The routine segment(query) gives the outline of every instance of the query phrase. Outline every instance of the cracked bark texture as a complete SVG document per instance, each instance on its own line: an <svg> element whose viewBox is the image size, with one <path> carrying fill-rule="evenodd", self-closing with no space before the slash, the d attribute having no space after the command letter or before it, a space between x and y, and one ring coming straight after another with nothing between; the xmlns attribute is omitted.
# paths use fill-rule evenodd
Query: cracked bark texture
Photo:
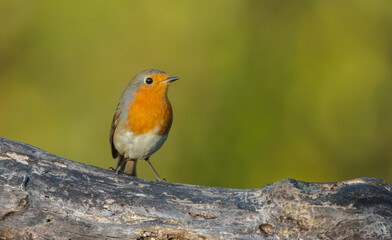
<svg viewBox="0 0 392 240"><path fill-rule="evenodd" d="M125 175L117 176L111 171L83 164L50 154L44 151L26 144L8 140L0 137L0 239L172 239L392 239L392 192L390 184L380 179L362 178L333 183L312 183L286 179L255 189L232 189L150 181Z"/></svg>

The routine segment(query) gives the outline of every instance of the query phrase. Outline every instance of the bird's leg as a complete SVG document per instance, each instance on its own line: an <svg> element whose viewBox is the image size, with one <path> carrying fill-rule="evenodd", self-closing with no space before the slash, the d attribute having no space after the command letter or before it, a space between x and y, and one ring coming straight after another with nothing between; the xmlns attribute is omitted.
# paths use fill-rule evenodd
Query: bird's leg
<svg viewBox="0 0 392 240"><path fill-rule="evenodd" d="M159 181L167 181L165 179L163 180L161 179L157 172L154 168L149 160L149 158L144 159L148 162L155 174Z"/></svg>
<svg viewBox="0 0 392 240"><path fill-rule="evenodd" d="M119 175L120 173L124 173L123 172L120 167L117 167L115 171L116 175Z"/></svg>
<svg viewBox="0 0 392 240"><path fill-rule="evenodd" d="M119 155L119 158L116 165L115 170L116 175L120 175L118 174L123 173L124 168L126 163L126 161L123 155Z"/></svg>

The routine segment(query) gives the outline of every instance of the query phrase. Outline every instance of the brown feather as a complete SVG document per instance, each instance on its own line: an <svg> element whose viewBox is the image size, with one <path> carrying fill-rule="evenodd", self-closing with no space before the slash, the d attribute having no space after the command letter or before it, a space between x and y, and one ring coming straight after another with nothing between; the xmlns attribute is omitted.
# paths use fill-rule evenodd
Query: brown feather
<svg viewBox="0 0 392 240"><path fill-rule="evenodd" d="M112 153L113 158L117 158L118 156L118 152L114 145L114 141L113 141L115 130L117 126L119 115L120 117L121 109L119 105L118 105L114 115L113 118L110 130L110 141Z"/></svg>

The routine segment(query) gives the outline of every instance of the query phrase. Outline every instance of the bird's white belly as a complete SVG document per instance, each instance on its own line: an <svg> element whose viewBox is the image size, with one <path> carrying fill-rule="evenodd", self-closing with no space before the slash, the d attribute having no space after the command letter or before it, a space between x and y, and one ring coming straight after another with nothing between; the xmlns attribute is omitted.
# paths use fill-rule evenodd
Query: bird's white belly
<svg viewBox="0 0 392 240"><path fill-rule="evenodd" d="M114 144L118 152L132 159L144 159L148 158L151 154L155 153L163 144L167 138L167 134L162 136L156 135L159 129L155 129L145 134L136 135L129 131L116 131L114 135Z"/></svg>

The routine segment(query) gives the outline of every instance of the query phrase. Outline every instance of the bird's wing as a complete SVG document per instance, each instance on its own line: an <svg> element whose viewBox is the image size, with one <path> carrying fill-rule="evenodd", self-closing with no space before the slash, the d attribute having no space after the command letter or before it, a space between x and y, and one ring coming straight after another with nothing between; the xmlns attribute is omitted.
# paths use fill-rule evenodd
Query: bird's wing
<svg viewBox="0 0 392 240"><path fill-rule="evenodd" d="M117 158L118 154L118 152L114 145L113 139L114 137L115 130L117 126L119 118L121 111L120 103L117 107L117 108L113 117L113 118L110 131L110 141L112 153L113 158Z"/></svg>

